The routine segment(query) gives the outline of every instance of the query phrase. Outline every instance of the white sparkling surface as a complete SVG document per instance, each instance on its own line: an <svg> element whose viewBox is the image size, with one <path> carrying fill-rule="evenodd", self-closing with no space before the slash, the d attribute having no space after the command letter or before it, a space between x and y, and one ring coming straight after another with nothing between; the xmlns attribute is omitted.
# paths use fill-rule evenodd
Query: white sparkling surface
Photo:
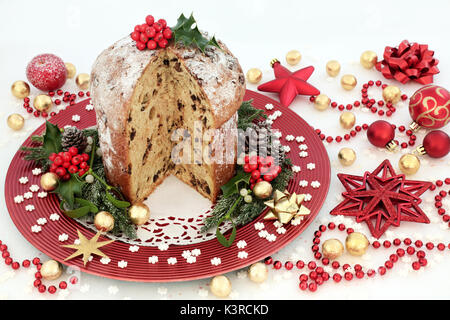
<svg viewBox="0 0 450 320"><path fill-rule="evenodd" d="M382 79L378 72L363 69L356 61L364 50L375 50L381 56L385 45L397 45L403 38L429 44L439 60L441 73L435 78L435 82L444 86L450 84L450 48L444 32L448 27L449 2L441 4L442 10L434 11L432 15L425 15L417 8L423 2L411 1L407 5L385 0L369 3L353 0L346 5L333 1L326 4L319 2L281 1L274 6L269 0L214 2L200 0L190 3L184 14L194 12L202 27L218 35L240 60L245 73L250 67L259 67L263 72L263 83L274 78L268 62L275 56L284 64L284 56L289 50L298 49L303 57L299 66L288 67L293 70L312 64L317 68L309 81L335 100L346 104L359 98L359 90L344 92L339 85L339 78L329 78L324 71L325 63L333 58L341 62L342 73L354 73L360 85L363 81ZM25 79L24 69L27 62L36 54L46 51L53 52L76 65L78 72L88 72L98 53L128 32L131 26L143 19L142 8L149 4L145 1L138 1L132 6L121 6L120 10L101 1L75 1L61 2L42 0L37 2L11 1L0 3L0 33L5 49L1 51L0 68L2 72L0 98L4 107L0 113L0 149L2 153L0 174L2 187L10 161L22 142L43 120L25 115L21 103L11 96L9 88L14 80ZM282 271L277 272L270 270L268 280L259 286L246 279L238 279L236 271L227 275L233 283L233 295L243 299L283 298L292 299L347 299L351 298L412 299L450 299L450 277L444 277L450 267L449 255L436 253L433 258L430 254L429 266L419 273L409 271L410 265L399 264L399 271L372 281L354 281L340 285L327 284L313 294L299 291L295 272L290 279L285 279ZM58 292L55 296L41 295L33 288L25 292L11 288L27 288L31 277L23 269L13 273L10 268L0 263L0 297L34 299L140 299L144 298L157 299L217 299L207 291L209 279L180 283L157 284L141 283L130 283L81 274L79 287ZM354 148L359 156L353 166L344 168L337 163L331 170L332 182L327 200L316 221L299 237L273 257L285 261L294 253L308 261L312 258L309 248L313 233L322 219L329 220L329 211L339 202L337 198L344 189L336 178L336 173L360 174L367 169L372 170L385 158L391 159L395 169L400 155L381 152L370 146L361 135L347 142L329 144L327 150L333 163L340 147L348 146ZM10 219L2 196L0 202L3 214L0 218L0 234L19 260L36 256L47 259L23 238ZM337 113L332 111L319 112L303 97L298 97L290 107L311 124L333 135L342 135L346 132L339 127ZM432 236L435 241L448 239L448 230L441 230L441 222L429 225L404 223L392 232L412 236L419 232L426 238ZM412 179L438 179L450 165L450 156L440 160L422 158L422 168ZM180 12L169 8L177 7L178 2L169 1L152 3L152 12L174 24ZM12 109L28 117L21 132L13 132L5 126L6 118ZM385 252L370 251L370 260L356 259L344 254L342 261L369 265L386 260ZM391 118L394 123L407 124L410 119L405 105L398 107L398 112ZM48 8L57 6L60 13L37 24L31 24L35 16L48 14ZM336 27L336 16L341 21L349 19L359 27L348 31ZM357 122L370 122L375 119L371 112L356 112ZM387 14L383 9L387 6L409 18L403 19ZM248 32L242 32L242 24L230 24L226 17L233 16L236 21L244 21ZM419 88L415 83L400 87L409 95ZM17 38L27 33L26 44L18 45ZM430 218L436 214L431 200ZM310 30L299 37L298 30ZM68 46L65 39L69 33L71 40ZM283 25L283 33L274 25ZM379 92L373 90L374 97L379 98ZM255 90L256 86L249 84L248 89ZM41 200L36 197L24 203ZM418 140L423 139L423 133L418 133ZM21 20L14 13L21 11ZM366 225L362 225L362 231L367 233ZM320 12L320 24L315 23ZM66 86L76 88L71 81ZM296 139L296 143L303 143L303 139ZM276 39L277 44L266 39ZM108 25L107 33L102 26ZM425 23L417 24L418 19Z"/></svg>

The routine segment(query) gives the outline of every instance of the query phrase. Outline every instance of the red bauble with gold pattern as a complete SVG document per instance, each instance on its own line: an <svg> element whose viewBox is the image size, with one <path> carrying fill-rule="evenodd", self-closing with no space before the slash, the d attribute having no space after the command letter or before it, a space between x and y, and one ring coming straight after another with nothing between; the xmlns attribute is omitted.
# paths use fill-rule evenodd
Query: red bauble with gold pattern
<svg viewBox="0 0 450 320"><path fill-rule="evenodd" d="M409 107L410 114L414 122L411 125L411 129L416 129L420 126L429 129L438 129L443 127L450 122L450 94L445 88L435 85L429 85L421 88L411 97Z"/></svg>

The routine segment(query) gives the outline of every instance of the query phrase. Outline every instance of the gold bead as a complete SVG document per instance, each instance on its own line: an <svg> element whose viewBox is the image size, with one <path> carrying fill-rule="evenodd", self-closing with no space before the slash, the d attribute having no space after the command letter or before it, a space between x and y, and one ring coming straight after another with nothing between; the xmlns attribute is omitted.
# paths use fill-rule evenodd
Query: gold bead
<svg viewBox="0 0 450 320"><path fill-rule="evenodd" d="M326 95L324 94L320 94L315 98L314 102L314 106L317 110L322 111L326 110L329 106L330 102L330 98Z"/></svg>
<svg viewBox="0 0 450 320"><path fill-rule="evenodd" d="M249 69L246 76L249 83L256 84L260 82L262 78L262 72L260 69L256 68L253 68Z"/></svg>
<svg viewBox="0 0 450 320"><path fill-rule="evenodd" d="M301 53L299 51L295 50L292 50L288 52L286 56L286 60L288 64L293 66L297 65L300 61L302 57Z"/></svg>
<svg viewBox="0 0 450 320"><path fill-rule="evenodd" d="M114 229L115 220L111 213L104 211L100 211L95 215L94 220L94 224L97 230L104 232L108 232Z"/></svg>
<svg viewBox="0 0 450 320"><path fill-rule="evenodd" d="M328 75L332 77L336 77L340 72L341 67L339 62L335 60L330 60L326 65L326 71Z"/></svg>
<svg viewBox="0 0 450 320"><path fill-rule="evenodd" d="M395 104L400 101L401 97L401 90L396 86L387 86L383 91L382 95L385 102Z"/></svg>
<svg viewBox="0 0 450 320"><path fill-rule="evenodd" d="M324 257L331 260L334 260L341 256L344 252L344 246L340 240L336 239L327 239L322 245L322 252Z"/></svg>
<svg viewBox="0 0 450 320"><path fill-rule="evenodd" d="M20 81L15 81L11 87L11 91L14 96L20 99L22 99L30 95L30 86L24 81L22 81L18 80Z"/></svg>
<svg viewBox="0 0 450 320"><path fill-rule="evenodd" d="M230 280L226 277L226 276L222 275L221 276L217 276L213 278L210 284L210 289L213 294L217 297L221 298L225 298L228 297L231 292L231 288L232 288Z"/></svg>
<svg viewBox="0 0 450 320"><path fill-rule="evenodd" d="M52 172L48 172L44 174L41 177L40 183L43 190L46 191L52 191L56 189L58 185L59 181L59 176Z"/></svg>
<svg viewBox="0 0 450 320"><path fill-rule="evenodd" d="M377 54L375 52L368 50L370 51L367 51L363 52L360 58L360 62L363 67L367 69L371 69L374 67L378 60Z"/></svg>
<svg viewBox="0 0 450 320"><path fill-rule="evenodd" d="M273 190L272 186L269 182L265 181L261 181L257 183L256 183L253 189L253 192L256 197L260 199L267 199L271 195Z"/></svg>
<svg viewBox="0 0 450 320"><path fill-rule="evenodd" d="M22 115L18 114L15 113L8 116L7 120L7 124L9 128L16 131L20 130L23 128L25 120L24 119Z"/></svg>
<svg viewBox="0 0 450 320"><path fill-rule="evenodd" d="M33 104L36 110L37 110L41 112L48 112L52 108L53 104L52 98L47 95L42 94L35 97Z"/></svg>
<svg viewBox="0 0 450 320"><path fill-rule="evenodd" d="M416 173L420 168L420 161L418 157L416 155L412 154L405 154L400 158L399 163L399 167L402 172L407 175L412 175Z"/></svg>
<svg viewBox="0 0 450 320"><path fill-rule="evenodd" d="M48 260L42 264L40 271L41 274L43 279L48 280L55 280L59 278L62 274L63 270L62 265L58 262L54 260Z"/></svg>
<svg viewBox="0 0 450 320"><path fill-rule="evenodd" d="M131 221L134 224L139 226L144 224L149 220L150 216L150 210L146 204L142 203L138 203L131 206L128 213Z"/></svg>
<svg viewBox="0 0 450 320"><path fill-rule="evenodd" d="M90 75L86 73L80 73L82 74L78 74L75 81L80 90L86 90L89 88L90 80Z"/></svg>
<svg viewBox="0 0 450 320"><path fill-rule="evenodd" d="M350 166L355 162L356 158L356 154L354 150L350 148L342 148L339 152L338 154L338 158L342 166Z"/></svg>
<svg viewBox="0 0 450 320"><path fill-rule="evenodd" d="M266 265L263 263L259 262L250 266L248 271L248 275L250 280L256 283L262 283L267 280L268 276L268 269Z"/></svg>
<svg viewBox="0 0 450 320"><path fill-rule="evenodd" d="M65 63L67 74L67 78L69 78L70 79L75 77L76 73L76 68L72 63L68 62Z"/></svg>
<svg viewBox="0 0 450 320"><path fill-rule="evenodd" d="M357 84L357 79L352 75L348 74L341 77L341 85L345 90L350 91L350 90L354 89Z"/></svg>
<svg viewBox="0 0 450 320"><path fill-rule="evenodd" d="M354 113L347 111L344 112L343 111L340 117L340 123L342 128L346 129L350 129L355 125L356 119Z"/></svg>
<svg viewBox="0 0 450 320"><path fill-rule="evenodd" d="M366 251L369 246L369 242L367 238L364 234L357 232L353 232L347 236L345 244L347 250L351 255L356 256L360 256L364 255Z"/></svg>

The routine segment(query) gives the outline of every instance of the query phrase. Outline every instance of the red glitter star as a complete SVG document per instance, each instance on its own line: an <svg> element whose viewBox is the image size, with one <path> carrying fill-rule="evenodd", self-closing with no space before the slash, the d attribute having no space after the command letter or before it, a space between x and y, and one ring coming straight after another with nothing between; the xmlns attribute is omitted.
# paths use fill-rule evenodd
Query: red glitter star
<svg viewBox="0 0 450 320"><path fill-rule="evenodd" d="M281 65L279 61L275 61L272 65L276 79L263 84L258 87L258 90L268 92L279 93L280 101L283 106L289 106L297 95L318 95L320 91L308 83L306 82L314 71L314 67L310 66L294 72L290 71Z"/></svg>
<svg viewBox="0 0 450 320"><path fill-rule="evenodd" d="M342 174L337 175L346 190L342 195L346 199L329 213L333 215L355 216L357 222L366 222L371 233L374 237L379 238L391 225L398 227L401 221L406 221L422 223L430 223L429 219L419 206L421 202L420 196L432 186L430 182L410 180L405 180L405 174L397 175L394 170L389 160L384 160L377 169L371 173L367 171L362 177L358 176Z"/></svg>

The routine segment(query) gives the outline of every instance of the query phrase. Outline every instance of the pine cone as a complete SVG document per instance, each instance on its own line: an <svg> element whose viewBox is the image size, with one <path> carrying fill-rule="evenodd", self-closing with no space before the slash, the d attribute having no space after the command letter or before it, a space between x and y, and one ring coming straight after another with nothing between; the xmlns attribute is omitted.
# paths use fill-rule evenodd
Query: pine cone
<svg viewBox="0 0 450 320"><path fill-rule="evenodd" d="M75 147L78 148L79 152L83 152L85 148L86 148L88 144L87 142L87 138L84 136L83 131L75 127L69 127L65 129L64 130L61 142L63 150L66 151L71 147Z"/></svg>

